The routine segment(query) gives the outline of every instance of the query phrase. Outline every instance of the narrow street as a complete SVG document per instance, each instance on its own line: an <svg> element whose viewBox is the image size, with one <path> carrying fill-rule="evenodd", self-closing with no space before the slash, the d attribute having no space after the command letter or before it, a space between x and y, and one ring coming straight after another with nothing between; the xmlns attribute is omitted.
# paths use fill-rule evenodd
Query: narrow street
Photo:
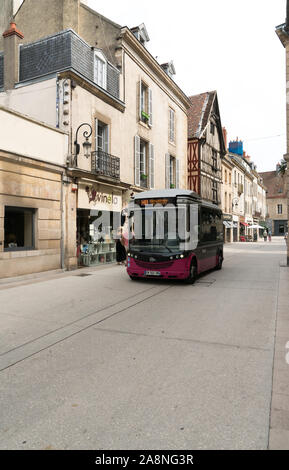
<svg viewBox="0 0 289 470"><path fill-rule="evenodd" d="M211 272L203 276L192 286L174 282L141 281L131 282L122 266L113 266L42 276L38 279L0 283L0 449L265 449L269 447L275 338L278 311L281 315L285 334L277 344L278 370L282 371L283 388L278 397L287 395L287 408L289 401L289 366L285 361L289 313L288 268L281 268L286 255L284 238L273 238L272 242L226 244L223 270ZM281 298L279 294L280 281L284 283ZM274 416L272 427L280 425Z"/></svg>

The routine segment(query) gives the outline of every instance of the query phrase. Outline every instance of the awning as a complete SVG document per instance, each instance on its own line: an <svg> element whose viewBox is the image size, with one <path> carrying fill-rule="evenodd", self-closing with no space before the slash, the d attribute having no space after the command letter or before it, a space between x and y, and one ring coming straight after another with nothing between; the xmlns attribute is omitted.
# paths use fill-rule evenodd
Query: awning
<svg viewBox="0 0 289 470"><path fill-rule="evenodd" d="M244 226L248 226L250 225L244 222L239 222Z"/></svg>
<svg viewBox="0 0 289 470"><path fill-rule="evenodd" d="M250 226L250 228L255 229L264 229L265 227L255 224L255 225Z"/></svg>
<svg viewBox="0 0 289 470"><path fill-rule="evenodd" d="M233 228L233 226L232 222L223 221L223 225L224 224L226 228Z"/></svg>

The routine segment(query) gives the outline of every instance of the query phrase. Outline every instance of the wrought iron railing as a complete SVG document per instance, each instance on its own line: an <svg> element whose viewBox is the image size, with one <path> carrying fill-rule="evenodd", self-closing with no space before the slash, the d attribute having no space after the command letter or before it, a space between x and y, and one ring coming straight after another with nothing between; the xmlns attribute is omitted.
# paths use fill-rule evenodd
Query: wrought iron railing
<svg viewBox="0 0 289 470"><path fill-rule="evenodd" d="M111 155L103 151L99 150L91 153L92 161L92 171L98 174L98 175L105 176L116 179L120 179L120 158Z"/></svg>

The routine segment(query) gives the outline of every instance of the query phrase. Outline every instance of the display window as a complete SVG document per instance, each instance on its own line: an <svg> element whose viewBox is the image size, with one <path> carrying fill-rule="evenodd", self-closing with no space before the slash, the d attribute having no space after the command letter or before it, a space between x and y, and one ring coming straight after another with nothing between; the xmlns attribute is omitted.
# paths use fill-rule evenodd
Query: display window
<svg viewBox="0 0 289 470"><path fill-rule="evenodd" d="M116 249L117 229L121 224L121 214L116 212L80 209L77 212L77 250L78 262L80 266L88 266L112 263L116 262Z"/></svg>
<svg viewBox="0 0 289 470"><path fill-rule="evenodd" d="M4 216L4 251L16 251L33 250L35 247L35 231L34 229L35 209L15 207L6 206Z"/></svg>

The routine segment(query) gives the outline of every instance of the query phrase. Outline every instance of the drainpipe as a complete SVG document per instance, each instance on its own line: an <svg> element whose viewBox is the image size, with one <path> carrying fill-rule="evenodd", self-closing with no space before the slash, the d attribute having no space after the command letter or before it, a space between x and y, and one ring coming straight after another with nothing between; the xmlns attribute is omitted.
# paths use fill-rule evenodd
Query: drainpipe
<svg viewBox="0 0 289 470"><path fill-rule="evenodd" d="M64 243L64 189L63 191L64 185L64 172L62 172L61 175L61 203L60 201L61 209L61 238L60 247L61 255L60 259L61 263L61 269L64 270L65 268L65 262Z"/></svg>

